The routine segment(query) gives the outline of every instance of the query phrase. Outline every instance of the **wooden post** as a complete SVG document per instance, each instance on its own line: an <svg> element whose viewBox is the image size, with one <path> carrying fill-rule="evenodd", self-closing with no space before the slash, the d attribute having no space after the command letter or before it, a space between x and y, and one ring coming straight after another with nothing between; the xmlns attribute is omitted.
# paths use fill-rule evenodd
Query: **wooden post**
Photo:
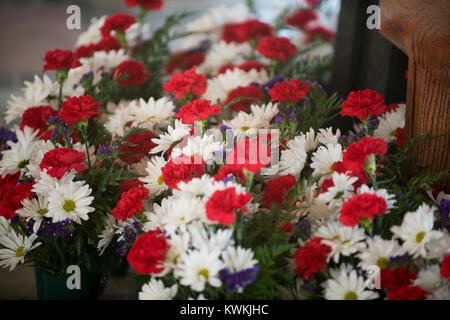
<svg viewBox="0 0 450 320"><path fill-rule="evenodd" d="M417 164L429 167L428 172L434 172L450 169L450 79L449 75L450 57L450 4L448 0L380 0L381 16L381 28L380 32L400 49L409 56L409 71L407 95L407 111L405 133L406 139L428 133L432 135L443 135L443 137L420 144L416 151L419 155ZM448 180L441 185L446 192L450 193L450 181Z"/></svg>

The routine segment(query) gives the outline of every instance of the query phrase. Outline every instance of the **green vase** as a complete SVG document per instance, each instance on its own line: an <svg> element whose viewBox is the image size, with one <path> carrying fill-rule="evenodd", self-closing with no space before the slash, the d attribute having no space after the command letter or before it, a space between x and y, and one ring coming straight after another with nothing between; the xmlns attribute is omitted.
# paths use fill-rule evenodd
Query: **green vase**
<svg viewBox="0 0 450 320"><path fill-rule="evenodd" d="M80 280L81 288L79 289L69 289L67 285L67 280L70 275L64 276L56 276L36 268L35 269L36 284L38 300L97 300L99 295L99 291L101 279L101 274L81 272Z"/></svg>

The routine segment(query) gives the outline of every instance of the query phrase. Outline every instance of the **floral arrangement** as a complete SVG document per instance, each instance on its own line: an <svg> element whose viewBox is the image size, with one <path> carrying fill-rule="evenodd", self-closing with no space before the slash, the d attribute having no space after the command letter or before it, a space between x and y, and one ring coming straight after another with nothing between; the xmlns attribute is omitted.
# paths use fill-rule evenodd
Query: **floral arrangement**
<svg viewBox="0 0 450 320"><path fill-rule="evenodd" d="M424 136L406 142L403 137L405 121L405 104L387 104L383 96L370 89L351 93L343 100L324 91L333 31L320 24L320 1L304 1L304 6L284 10L273 25L255 19L251 6L219 7L186 24L186 32L178 33L173 29L187 14L169 16L162 27L152 32L143 20L149 10L161 10L162 0L125 0L127 7L139 7L138 17L123 13L94 20L77 42L75 51L57 49L46 53L43 71L56 71L56 82L47 75L25 83L24 96L11 98L6 115L7 122L21 121L14 129L0 129L0 265L12 269L22 262L56 275L64 274L66 267L74 264L98 273L126 259L138 275L141 299L450 299L450 246L449 227L450 195L436 192L435 183L449 178L450 172L420 175L420 168L408 165L415 144L433 137ZM330 124L338 116L354 117L354 132L344 135ZM183 49L171 50L168 44L175 39L184 40Z"/></svg>

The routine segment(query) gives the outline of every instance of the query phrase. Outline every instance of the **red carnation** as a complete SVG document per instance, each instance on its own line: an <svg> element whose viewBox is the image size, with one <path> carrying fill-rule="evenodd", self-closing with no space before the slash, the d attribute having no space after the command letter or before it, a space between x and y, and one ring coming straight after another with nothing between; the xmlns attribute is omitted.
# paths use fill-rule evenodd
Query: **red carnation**
<svg viewBox="0 0 450 320"><path fill-rule="evenodd" d="M305 30L306 37L305 42L307 44L311 43L315 41L319 41L328 42L332 40L335 36L335 32L334 31L329 29L322 26L315 26L317 27L307 28Z"/></svg>
<svg viewBox="0 0 450 320"><path fill-rule="evenodd" d="M230 42L243 43L251 40L252 39L258 39L263 37L273 35L273 30L272 26L266 23L260 21L256 19L251 19L244 22L238 23L229 23L225 25L223 30L222 39L228 43Z"/></svg>
<svg viewBox="0 0 450 320"><path fill-rule="evenodd" d="M360 224L360 217L366 217L370 219L374 219L374 215L382 215L386 213L387 207L386 201L385 199L374 194L366 193L361 194L353 196L343 204L339 218L340 222L344 225L349 226L354 226Z"/></svg>
<svg viewBox="0 0 450 320"><path fill-rule="evenodd" d="M297 27L301 29L305 28L309 23L313 21L318 19L318 17L317 13L313 10L300 10L295 13L286 19L286 23L293 26Z"/></svg>
<svg viewBox="0 0 450 320"><path fill-rule="evenodd" d="M356 117L364 121L367 120L368 116L377 116L385 112L387 107L383 96L375 91L368 89L361 91L351 92L343 104L343 108L340 113L343 116L347 116Z"/></svg>
<svg viewBox="0 0 450 320"><path fill-rule="evenodd" d="M111 36L104 36L95 46L95 51L105 51L107 52L113 50L117 50L121 49L121 46L119 42L115 36L109 35Z"/></svg>
<svg viewBox="0 0 450 320"><path fill-rule="evenodd" d="M172 159L161 169L162 173L162 179L164 183L173 189L177 189L177 186L180 181L188 182L196 177L200 177L204 172L205 168L205 164L201 156L187 156L183 154L176 158Z"/></svg>
<svg viewBox="0 0 450 320"><path fill-rule="evenodd" d="M124 33L125 33L128 28L135 23L136 23L136 19L133 15L125 13L119 13L107 18L104 23L100 30L102 34L104 37L109 36L110 36L112 30L113 31L118 31Z"/></svg>
<svg viewBox="0 0 450 320"><path fill-rule="evenodd" d="M137 187L144 186L144 183L137 178L133 179L124 181L121 185L119 189L119 195L120 197L123 193L128 191L133 188Z"/></svg>
<svg viewBox="0 0 450 320"><path fill-rule="evenodd" d="M146 9L149 10L161 10L163 6L164 3L163 0L125 0L125 2L126 6L131 7L135 7L139 5L140 5Z"/></svg>
<svg viewBox="0 0 450 320"><path fill-rule="evenodd" d="M143 274L157 274L163 271L162 264L166 258L166 254L170 248L170 245L166 242L166 237L159 228L158 229L149 231L139 237L134 243L127 256L127 259L136 272Z"/></svg>
<svg viewBox="0 0 450 320"><path fill-rule="evenodd" d="M20 130L23 130L27 126L35 130L39 130L39 135L41 135L46 129L48 125L47 120L51 117L57 115L58 112L53 109L52 107L48 106L40 106L34 107L28 109L23 113L22 120L20 124Z"/></svg>
<svg viewBox="0 0 450 320"><path fill-rule="evenodd" d="M196 100L191 103L185 105L181 107L180 111L173 116L176 118L181 118L183 124L193 124L197 121L206 119L212 115L218 115L221 111L221 105L215 105L211 106L211 100Z"/></svg>
<svg viewBox="0 0 450 320"><path fill-rule="evenodd" d="M119 148L119 153L126 153L120 157L121 160L128 163L137 163L143 159L156 145L152 140L157 136L152 132L143 132L141 133L137 133L133 134L126 138L125 142L130 145L123 146Z"/></svg>
<svg viewBox="0 0 450 320"><path fill-rule="evenodd" d="M236 215L235 210L239 210L243 213L247 213L249 211L244 207L251 199L251 194L237 194L234 186L229 188L215 191L208 201L205 206L207 218L212 221L216 221L220 223L220 224L229 225L233 224L236 219Z"/></svg>
<svg viewBox="0 0 450 320"><path fill-rule="evenodd" d="M206 82L206 75L196 73L195 67L182 73L177 73L171 76L170 81L164 84L164 89L167 93L176 92L176 99L183 99L185 95L192 92L194 96L200 96L205 92L207 87Z"/></svg>
<svg viewBox="0 0 450 320"><path fill-rule="evenodd" d="M284 61L291 57L295 55L297 51L297 47L291 43L289 39L284 37L277 37L267 36L262 41L258 43L257 48L258 52L265 57L272 60L277 60Z"/></svg>
<svg viewBox="0 0 450 320"><path fill-rule="evenodd" d="M354 172L364 172L364 162L368 162L368 156L372 154L379 155L384 155L387 151L387 145L385 140L381 138L365 137L357 142L352 144L347 147L343 154L343 163L344 167Z"/></svg>
<svg viewBox="0 0 450 320"><path fill-rule="evenodd" d="M49 70L68 69L75 68L81 66L81 64L72 51L68 50L56 49L52 51L47 51L44 60L46 63L43 68L43 72Z"/></svg>
<svg viewBox="0 0 450 320"><path fill-rule="evenodd" d="M14 174L8 174L3 177L0 174L0 204L5 194L9 192L13 186L17 184L17 181L20 177L20 171Z"/></svg>
<svg viewBox="0 0 450 320"><path fill-rule="evenodd" d="M306 243L306 245L298 248L294 255L296 265L295 272L302 276L302 279L305 280L315 275L318 271L327 269L326 261L329 253L331 252L331 248L327 245L321 243L322 239L316 236L314 239Z"/></svg>
<svg viewBox="0 0 450 320"><path fill-rule="evenodd" d="M407 285L400 288L393 290L389 291L387 295L387 300L426 300L428 294L424 289L419 286L418 286Z"/></svg>
<svg viewBox="0 0 450 320"><path fill-rule="evenodd" d="M450 280L450 254L449 254L445 256L441 264L441 266L440 273L442 277Z"/></svg>
<svg viewBox="0 0 450 320"><path fill-rule="evenodd" d="M91 56L97 49L97 45L92 43L88 45L83 45L78 47L75 51L75 55L78 59Z"/></svg>
<svg viewBox="0 0 450 320"><path fill-rule="evenodd" d="M400 267L398 267L393 270L389 266L381 271L381 287L384 289L393 290L409 285L412 281L416 279L416 274L410 270Z"/></svg>
<svg viewBox="0 0 450 320"><path fill-rule="evenodd" d="M193 67L199 65L204 62L205 58L205 53L198 51L182 50L174 53L169 56L168 62L164 70L169 74L173 73L177 69L184 71Z"/></svg>
<svg viewBox="0 0 450 320"><path fill-rule="evenodd" d="M236 180L238 182L245 186L246 182L246 178L243 172L243 168L244 167L233 164L226 164L220 168L218 172L213 178L217 181L221 181L228 178L228 177L233 176Z"/></svg>
<svg viewBox="0 0 450 320"><path fill-rule="evenodd" d="M268 92L271 97L271 101L290 102L297 102L299 101L308 95L310 89L310 85L300 80L290 79L289 82L285 81L276 83L273 88L268 91Z"/></svg>
<svg viewBox="0 0 450 320"><path fill-rule="evenodd" d="M86 159L85 153L80 152L76 150L67 148L56 148L45 153L40 165L41 170L47 169L47 173L51 176L56 178L61 179L64 174L74 169L78 172L82 171L86 167L83 163Z"/></svg>
<svg viewBox="0 0 450 320"><path fill-rule="evenodd" d="M230 154L227 156L226 161L227 164L233 164L242 168L245 168L250 171L255 173L260 171L264 167L271 163L271 150L267 143L268 138L261 137L256 138L258 139L250 139L248 138L240 140Z"/></svg>
<svg viewBox="0 0 450 320"><path fill-rule="evenodd" d="M70 125L75 125L79 120L85 121L86 119L101 115L101 113L95 111L100 110L101 104L100 102L94 102L93 98L89 95L84 96L74 97L67 100L62 103L62 110L59 116L60 118Z"/></svg>
<svg viewBox="0 0 450 320"><path fill-rule="evenodd" d="M13 186L11 190L9 190L3 195L3 199L0 203L0 216L2 216L8 220L15 216L15 211L23 207L22 202L25 199L29 199L34 196L34 192L32 192L32 183L24 183L22 184L17 184Z"/></svg>
<svg viewBox="0 0 450 320"><path fill-rule="evenodd" d="M268 182L265 188L262 202L262 206L266 208L270 208L272 203L277 203L281 205L285 201L288 194L289 189L296 185L296 180L294 176L290 175L285 175L273 179Z"/></svg>
<svg viewBox="0 0 450 320"><path fill-rule="evenodd" d="M121 86L135 86L140 84L146 81L151 72L145 72L145 65L144 63L131 60L126 60L114 68L112 72L112 76L117 82Z"/></svg>
<svg viewBox="0 0 450 320"><path fill-rule="evenodd" d="M251 69L255 69L259 71L263 69L268 69L268 66L257 61L252 60L248 60L238 65L224 65L220 67L217 73L217 74L221 74L226 72L228 70L233 70L236 68L240 69L247 72L251 70Z"/></svg>
<svg viewBox="0 0 450 320"><path fill-rule="evenodd" d="M405 144L404 133L405 129L403 128L397 128L396 132L395 137L396 138L394 142L395 144L401 147L402 146Z"/></svg>
<svg viewBox="0 0 450 320"><path fill-rule="evenodd" d="M135 214L140 214L143 204L143 200L149 200L148 191L145 187L141 186L137 186L125 192L121 196L121 198L114 209L112 210L111 214L118 220L124 221L131 217Z"/></svg>
<svg viewBox="0 0 450 320"><path fill-rule="evenodd" d="M244 99L229 105L229 108L234 111L242 111L246 112L249 110L249 106L254 103L260 101L264 99L264 93L260 89L260 88L254 85L250 85L246 86L242 86L238 87L230 92L229 93L226 100L224 104L227 105L231 103L235 99L239 98Z"/></svg>

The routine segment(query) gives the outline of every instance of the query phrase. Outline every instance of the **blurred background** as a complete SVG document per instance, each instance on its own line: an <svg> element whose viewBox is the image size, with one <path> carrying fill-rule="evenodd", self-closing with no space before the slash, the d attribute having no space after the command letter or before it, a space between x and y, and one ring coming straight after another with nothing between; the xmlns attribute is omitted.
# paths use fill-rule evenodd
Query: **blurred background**
<svg viewBox="0 0 450 320"><path fill-rule="evenodd" d="M5 125L3 114L11 94L20 95L24 80L32 81L35 74L42 76L43 58L47 50L52 50L56 48L67 49L74 49L75 42L80 33L86 29L92 17L98 17L102 15L110 15L120 12L128 12L136 14L136 10L129 10L121 0L0 0L0 127ZM33 268L19 267L11 273L4 269L0 269L0 299L36 299L36 292ZM162 24L166 16L176 12L191 11L196 17L210 8L219 5L232 6L246 0L166 0L162 11L150 12L146 18L153 30ZM107 299L134 299L136 295L134 279L124 276L119 278L112 278L103 297ZM302 0L254 0L254 5L258 12L259 19L269 22L285 7L296 3ZM331 28L336 30L341 0L327 0L323 10L329 13L327 21L322 22ZM69 16L66 12L68 5L78 5L81 10L81 30L68 30L66 26L66 20Z"/></svg>

